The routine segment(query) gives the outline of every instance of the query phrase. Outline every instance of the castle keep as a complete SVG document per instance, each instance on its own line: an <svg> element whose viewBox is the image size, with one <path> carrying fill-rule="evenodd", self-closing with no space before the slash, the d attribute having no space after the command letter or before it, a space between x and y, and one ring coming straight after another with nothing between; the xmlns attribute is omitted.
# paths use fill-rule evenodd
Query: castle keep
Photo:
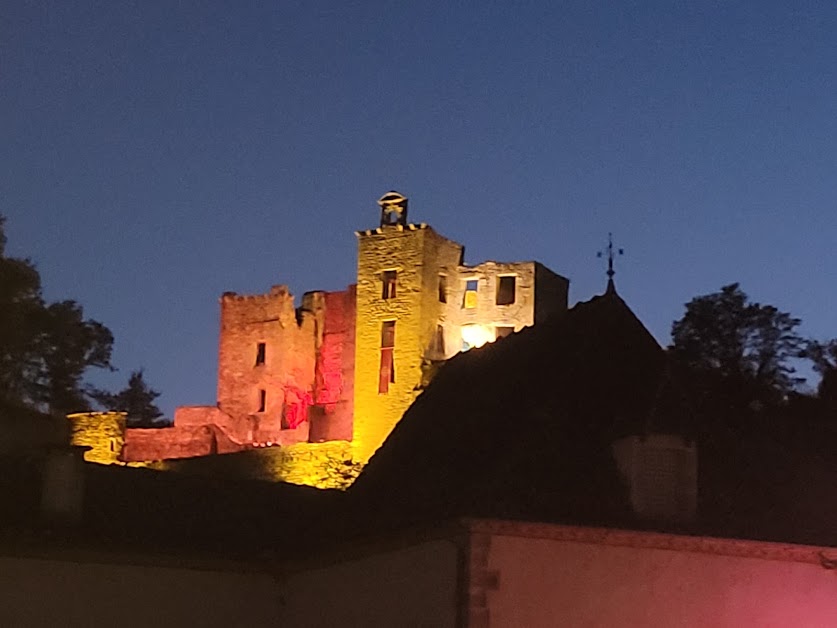
<svg viewBox="0 0 837 628"><path fill-rule="evenodd" d="M394 191L379 198L380 216L378 227L358 232L357 283L339 292L307 292L298 307L285 285L274 286L267 294L247 296L226 292L221 299L217 405L177 407L172 427L153 429L125 429L123 439L109 439L108 452L89 421L75 425L74 444L93 446L92 457L130 463L140 463L267 448L278 451L281 461L275 468L274 479L318 486L339 485L325 470L336 461L362 465L374 454L441 364L457 353L492 342L567 309L568 280L536 262L464 264L464 246L442 236L427 225L408 222L408 199Z"/></svg>

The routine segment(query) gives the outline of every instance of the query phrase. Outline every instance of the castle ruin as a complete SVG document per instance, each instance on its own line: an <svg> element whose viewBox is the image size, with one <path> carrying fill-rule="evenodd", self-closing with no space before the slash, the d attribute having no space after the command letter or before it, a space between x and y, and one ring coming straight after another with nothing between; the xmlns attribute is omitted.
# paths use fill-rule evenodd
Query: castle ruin
<svg viewBox="0 0 837 628"><path fill-rule="evenodd" d="M464 246L437 234L429 225L408 222L408 198L391 191L379 199L380 217L378 227L358 232L357 283L340 292L308 291L298 307L286 286L276 285L266 294L246 296L227 291L221 298L217 401L215 406L178 406L172 426L154 429L126 428L122 438L102 439L93 422L75 415L74 444L91 446L90 460L138 464L267 448L281 451L284 463L277 465L273 479L323 487L338 486L342 483L322 471L336 460L360 466L369 460L440 366L457 353L495 341L567 309L569 281L537 262L486 262L473 266L464 265Z"/></svg>

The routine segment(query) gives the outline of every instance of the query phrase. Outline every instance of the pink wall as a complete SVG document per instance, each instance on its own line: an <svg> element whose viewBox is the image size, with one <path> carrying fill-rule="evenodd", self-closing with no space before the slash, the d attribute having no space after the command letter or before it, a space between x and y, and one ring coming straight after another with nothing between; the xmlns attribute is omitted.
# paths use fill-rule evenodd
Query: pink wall
<svg viewBox="0 0 837 628"><path fill-rule="evenodd" d="M214 406L178 407L175 412L174 426L166 428L157 428L149 429L133 428L125 430L125 442L121 457L124 462L135 462L195 457L209 455L213 453L227 453L241 450L247 445L231 439L229 434L224 428L235 427L231 418Z"/></svg>
<svg viewBox="0 0 837 628"><path fill-rule="evenodd" d="M513 523L506 530L486 529L482 542L488 545L486 572L492 585L484 590L489 627L603 626L640 627L657 626L698 627L832 627L837 625L837 572L823 568L819 563L819 548L627 532L535 525L513 531Z"/></svg>
<svg viewBox="0 0 837 628"><path fill-rule="evenodd" d="M310 396L314 383L318 318L322 315L309 309L303 309L298 319L294 299L285 286L274 286L268 294L248 296L225 293L221 299L221 326L219 339L218 406L226 413L237 420L256 415L262 432L280 431L285 405ZM303 300L309 308L317 309L321 308L321 293L309 293ZM256 363L258 343L265 343L265 361L261 364ZM261 389L266 393L264 411L259 411ZM307 440L307 425L305 431L303 440Z"/></svg>
<svg viewBox="0 0 837 628"><path fill-rule="evenodd" d="M345 291L324 293L325 316L323 323L322 339L317 356L314 402L317 406L312 408L311 416L310 439L314 442L330 440L352 440L354 362L356 299L355 287L351 286Z"/></svg>
<svg viewBox="0 0 837 628"><path fill-rule="evenodd" d="M259 424L250 416L235 418L222 411L216 406L181 406L176 408L174 416L174 428L191 428L216 426L215 434L221 433L233 442L248 446L255 438L254 433L258 431Z"/></svg>

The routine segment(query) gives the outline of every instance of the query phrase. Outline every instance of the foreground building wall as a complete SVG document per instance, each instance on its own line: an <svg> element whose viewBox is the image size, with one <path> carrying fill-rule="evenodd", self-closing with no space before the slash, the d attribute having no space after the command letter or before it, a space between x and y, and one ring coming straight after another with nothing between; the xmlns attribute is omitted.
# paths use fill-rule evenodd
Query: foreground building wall
<svg viewBox="0 0 837 628"><path fill-rule="evenodd" d="M837 550L807 546L495 520L469 520L461 533L449 529L445 538L399 545L392 539L355 550L355 555L332 554L321 563L289 572L282 582L285 599L289 601L282 614L282 626L362 625L367 626L465 626L469 628L551 628L555 626L625 627L674 626L685 628L726 627L783 627L830 628L837 616L837 574L833 568Z"/></svg>
<svg viewBox="0 0 837 628"><path fill-rule="evenodd" d="M486 582L472 598L472 624L492 627L611 626L630 627L665 626L692 627L789 626L832 627L837 613L837 578L834 571L821 565L821 555L829 549L767 543L546 525L487 522L475 524L472 539L473 559L471 567L473 582Z"/></svg>
<svg viewBox="0 0 837 628"><path fill-rule="evenodd" d="M0 626L118 626L122 628L157 626L166 627L195 626L275 626L282 607L279 589L274 579L267 574L244 570L246 566L204 564L193 568L184 568L180 565L151 564L146 560L122 558L116 563L112 557L81 553L65 559L0 556Z"/></svg>
<svg viewBox="0 0 837 628"><path fill-rule="evenodd" d="M414 529L398 538L378 539L366 544L353 543L303 564L252 564L194 561L181 559L49 549L38 555L0 555L0 624L7 626L99 625L140 626L264 626L303 627L362 626L367 627L416 626L484 628L542 628L558 626L635 627L661 626L694 627L780 627L831 628L837 615L837 580L834 549L760 542L494 520L473 520L429 533Z"/></svg>
<svg viewBox="0 0 837 628"><path fill-rule="evenodd" d="M281 581L283 597L286 603L276 625L303 628L332 628L336 626L361 626L369 628L389 628L397 626L423 626L437 628L454 628L457 624L458 583L458 547L452 540L435 540L403 548L389 549L383 548L356 558L288 573Z"/></svg>

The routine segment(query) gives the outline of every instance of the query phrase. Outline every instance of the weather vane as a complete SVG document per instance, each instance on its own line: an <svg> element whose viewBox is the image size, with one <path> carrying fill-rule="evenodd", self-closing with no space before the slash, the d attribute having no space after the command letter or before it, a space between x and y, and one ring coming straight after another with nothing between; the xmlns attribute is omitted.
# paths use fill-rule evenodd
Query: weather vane
<svg viewBox="0 0 837 628"><path fill-rule="evenodd" d="M609 292L615 290L613 279L614 274L615 276L614 265L614 257L623 255L624 251L622 248L614 249L612 238L612 233L608 232L608 244L606 249L597 253L597 257L602 258L606 253L608 261L608 270L607 268L608 284L607 289Z"/></svg>

